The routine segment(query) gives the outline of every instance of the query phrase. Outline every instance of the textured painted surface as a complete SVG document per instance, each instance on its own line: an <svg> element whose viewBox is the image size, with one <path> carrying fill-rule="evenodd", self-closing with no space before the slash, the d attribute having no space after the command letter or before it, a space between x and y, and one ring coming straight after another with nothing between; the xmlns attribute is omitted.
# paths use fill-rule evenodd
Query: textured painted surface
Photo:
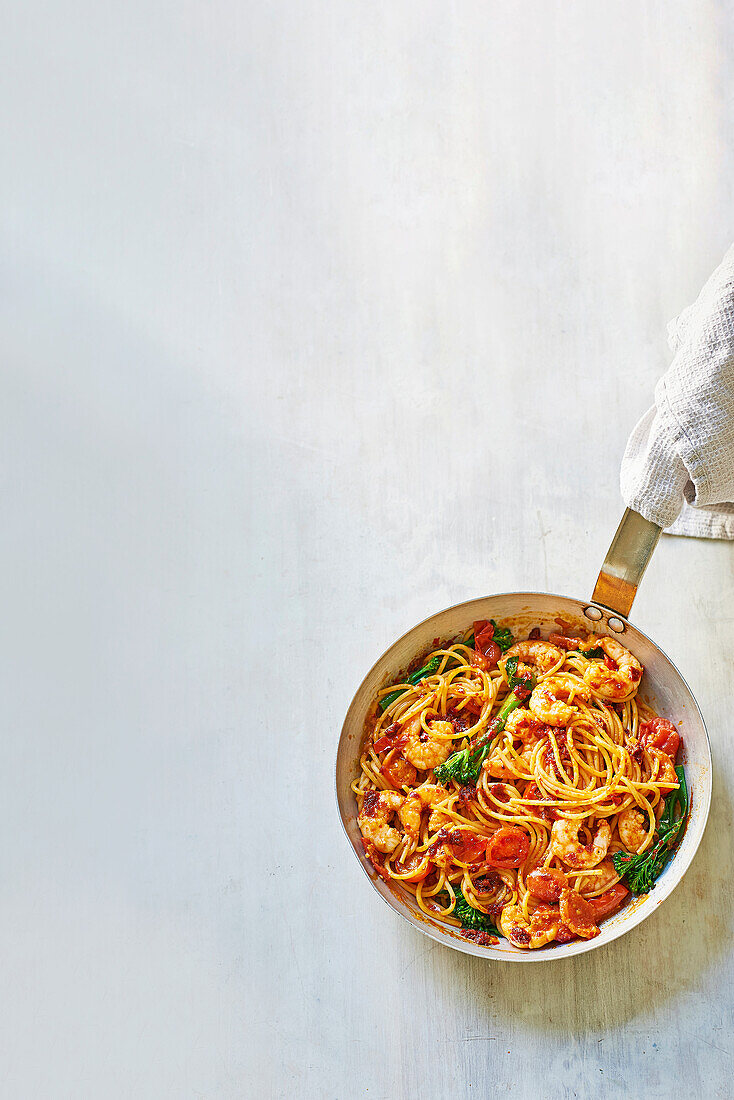
<svg viewBox="0 0 734 1100"><path fill-rule="evenodd" d="M3 556L2 584L5 732L0 782L0 929L5 947L0 1043L6 1094L27 1097L375 1097L648 1097L732 1095L732 673L734 577L731 545L662 540L632 617L670 653L698 694L713 740L715 785L711 824L691 873L659 913L609 948L541 968L492 966L436 946L397 920L368 888L337 824L330 771L341 718L365 670L395 636L431 611L478 594L522 588L589 593L620 512L616 472L626 436L666 363L665 322L691 300L734 236L731 86L734 34L726 4L389 4L136 2L118 6L30 1L8 14L0 43L4 169L0 179Z"/></svg>

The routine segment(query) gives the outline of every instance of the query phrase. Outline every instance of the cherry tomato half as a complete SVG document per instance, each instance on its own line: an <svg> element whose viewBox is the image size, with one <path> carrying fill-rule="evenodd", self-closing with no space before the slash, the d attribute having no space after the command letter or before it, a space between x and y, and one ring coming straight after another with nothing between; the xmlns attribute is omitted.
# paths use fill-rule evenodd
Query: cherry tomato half
<svg viewBox="0 0 734 1100"><path fill-rule="evenodd" d="M588 899L588 902L595 911L597 923L618 908L629 894L629 890L623 884L619 883L595 898Z"/></svg>
<svg viewBox="0 0 734 1100"><path fill-rule="evenodd" d="M485 666L488 669L495 668L501 655L501 651L495 640L493 642L494 628L490 622L486 620L474 622L475 646L475 652L484 656Z"/></svg>
<svg viewBox="0 0 734 1100"><path fill-rule="evenodd" d="M526 833L520 828L516 826L504 826L494 833L487 844L486 857L489 865L499 869L509 869L519 867L527 857L529 850L529 839Z"/></svg>
<svg viewBox="0 0 734 1100"><path fill-rule="evenodd" d="M486 837L477 834L467 829L456 829L451 831L445 842L455 859L464 863L473 863L479 861L484 855L485 847L487 843Z"/></svg>
<svg viewBox="0 0 734 1100"><path fill-rule="evenodd" d="M646 747L660 749L674 760L680 744L680 737L675 727L669 720L657 717L640 724L641 738Z"/></svg>
<svg viewBox="0 0 734 1100"><path fill-rule="evenodd" d="M411 764L401 755L395 755L386 762L382 764L381 769L382 773L394 787L400 788L406 785L411 786L416 782L417 774L416 768Z"/></svg>
<svg viewBox="0 0 734 1100"><path fill-rule="evenodd" d="M558 902L562 892L567 883L566 875L558 868L537 868L528 875L526 881L527 888L531 895L545 902L550 903Z"/></svg>

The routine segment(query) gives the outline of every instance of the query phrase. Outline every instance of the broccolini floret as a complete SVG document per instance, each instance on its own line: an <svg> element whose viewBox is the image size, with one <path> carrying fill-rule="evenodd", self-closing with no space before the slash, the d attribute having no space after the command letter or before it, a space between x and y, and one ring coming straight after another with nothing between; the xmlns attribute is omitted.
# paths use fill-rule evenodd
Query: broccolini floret
<svg viewBox="0 0 734 1100"><path fill-rule="evenodd" d="M497 929L493 924L490 917L474 907L466 900L460 887L455 886L454 890L456 897L456 901L453 914L461 923L463 928L481 930L495 935L499 934Z"/></svg>

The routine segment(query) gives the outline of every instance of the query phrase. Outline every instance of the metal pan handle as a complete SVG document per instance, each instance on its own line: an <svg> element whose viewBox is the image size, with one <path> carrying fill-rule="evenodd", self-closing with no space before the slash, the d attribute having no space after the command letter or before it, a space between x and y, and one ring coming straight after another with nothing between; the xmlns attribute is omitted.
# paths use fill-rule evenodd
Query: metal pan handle
<svg viewBox="0 0 734 1100"><path fill-rule="evenodd" d="M592 600L626 618L631 608L640 582L661 535L662 528L644 518L638 513L628 508L625 512L608 551L592 595Z"/></svg>

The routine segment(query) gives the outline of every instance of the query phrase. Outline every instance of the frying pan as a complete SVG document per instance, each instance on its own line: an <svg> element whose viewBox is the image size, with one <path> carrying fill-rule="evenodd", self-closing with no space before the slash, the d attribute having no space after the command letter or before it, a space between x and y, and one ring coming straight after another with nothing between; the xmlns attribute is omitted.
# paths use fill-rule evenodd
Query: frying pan
<svg viewBox="0 0 734 1100"><path fill-rule="evenodd" d="M640 581L661 534L661 528L627 508L613 540L589 602L546 593L521 592L497 594L461 603L431 616L404 634L381 656L360 685L346 715L339 741L336 764L336 792L340 816L347 838L368 879L386 903L413 926L437 942L468 954L507 961L530 962L565 958L600 947L632 929L654 911L682 879L701 841L709 811L712 784L710 747L704 721L691 690L670 658L645 634L627 620ZM659 714L673 720L683 738L680 759L685 766L690 795L690 815L683 839L652 891L603 921L598 937L534 950L519 950L502 938L497 946L487 948L468 941L419 910L412 895L381 880L365 856L357 823L357 803L350 784L358 777L361 751L378 689L397 681L415 658L432 649L434 639L449 640L461 635L473 621L492 618L507 623L520 638L537 625L544 636L564 625L571 631L616 636L643 664L645 672L639 696Z"/></svg>

